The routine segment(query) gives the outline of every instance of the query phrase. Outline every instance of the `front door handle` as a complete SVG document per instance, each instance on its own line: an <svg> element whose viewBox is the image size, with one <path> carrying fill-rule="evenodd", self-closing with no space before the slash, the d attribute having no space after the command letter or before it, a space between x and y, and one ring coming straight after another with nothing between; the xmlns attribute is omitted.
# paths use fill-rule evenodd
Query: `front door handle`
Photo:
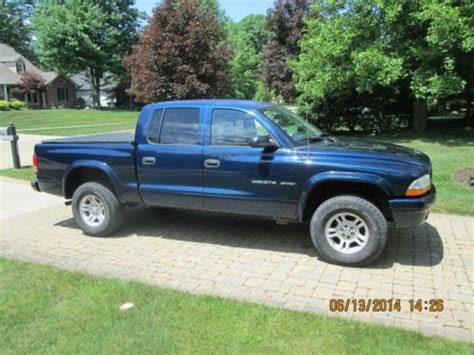
<svg viewBox="0 0 474 355"><path fill-rule="evenodd" d="M204 162L204 166L207 168L219 168L220 166L220 160L214 159L206 159Z"/></svg>
<svg viewBox="0 0 474 355"><path fill-rule="evenodd" d="M156 162L156 158L152 157L143 157L142 160L143 165L154 165Z"/></svg>

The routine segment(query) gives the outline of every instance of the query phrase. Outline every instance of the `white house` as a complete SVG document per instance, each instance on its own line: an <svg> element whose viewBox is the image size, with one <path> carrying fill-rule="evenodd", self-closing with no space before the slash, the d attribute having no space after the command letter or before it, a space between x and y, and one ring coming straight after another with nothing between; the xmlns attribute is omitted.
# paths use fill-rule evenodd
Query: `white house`
<svg viewBox="0 0 474 355"><path fill-rule="evenodd" d="M116 92L115 90L118 84L118 82L115 77L115 76L107 72L101 80L100 95L100 100L101 106L110 107L115 107L117 99L116 98ZM92 89L90 76L85 72L72 76L71 79L75 82L76 86L76 96L85 99L86 105L91 107L94 106L94 93Z"/></svg>

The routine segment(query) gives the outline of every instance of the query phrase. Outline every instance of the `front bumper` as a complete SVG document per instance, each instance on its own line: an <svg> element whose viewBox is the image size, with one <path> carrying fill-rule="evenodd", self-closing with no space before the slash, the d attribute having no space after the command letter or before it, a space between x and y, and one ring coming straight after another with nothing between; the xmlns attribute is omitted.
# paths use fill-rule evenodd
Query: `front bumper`
<svg viewBox="0 0 474 355"><path fill-rule="evenodd" d="M38 182L35 178L34 180L32 180L30 184L31 184L32 189L38 192L41 192Z"/></svg>
<svg viewBox="0 0 474 355"><path fill-rule="evenodd" d="M396 228L403 228L414 227L424 223L426 220L436 200L436 190L433 184L432 190L426 194L417 198L398 198L389 200L389 204L392 214L394 223Z"/></svg>

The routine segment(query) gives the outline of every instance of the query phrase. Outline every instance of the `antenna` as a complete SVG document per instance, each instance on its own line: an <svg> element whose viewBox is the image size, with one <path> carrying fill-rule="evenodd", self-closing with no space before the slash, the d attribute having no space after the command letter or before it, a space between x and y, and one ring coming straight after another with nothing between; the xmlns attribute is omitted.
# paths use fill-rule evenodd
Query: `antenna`
<svg viewBox="0 0 474 355"><path fill-rule="evenodd" d="M305 120L308 122L308 101L306 87L304 88L305 104ZM309 161L310 157L310 152L309 154L310 149L310 145L308 129L309 128L305 127L306 132L307 150L307 158Z"/></svg>

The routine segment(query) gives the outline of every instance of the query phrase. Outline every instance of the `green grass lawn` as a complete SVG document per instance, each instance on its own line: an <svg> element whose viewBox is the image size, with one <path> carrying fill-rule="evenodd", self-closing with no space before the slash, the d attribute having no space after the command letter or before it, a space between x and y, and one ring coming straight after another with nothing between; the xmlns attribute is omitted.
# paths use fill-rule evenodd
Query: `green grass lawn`
<svg viewBox="0 0 474 355"><path fill-rule="evenodd" d="M52 135L65 136L98 133L134 129L138 116L139 112L135 111L109 110L91 110L59 109L45 109L39 110L0 111L0 127L7 126L11 121L15 124L19 133L29 134ZM82 127L73 127L75 126L84 126Z"/></svg>
<svg viewBox="0 0 474 355"><path fill-rule="evenodd" d="M290 311L206 296L198 296L149 286L134 282L125 282L63 271L49 267L0 259L0 354L52 353L82 353L86 354L109 353L326 353L342 354L363 353L393 354L408 353L472 354L474 348L472 344L431 337L425 337L413 332L377 325ZM119 306L126 302L133 302L135 307L127 311L120 311Z"/></svg>
<svg viewBox="0 0 474 355"><path fill-rule="evenodd" d="M0 176L5 176L7 177L19 179L31 181L35 176L35 173L32 167L33 166L25 166L20 169L4 169L0 170Z"/></svg>

